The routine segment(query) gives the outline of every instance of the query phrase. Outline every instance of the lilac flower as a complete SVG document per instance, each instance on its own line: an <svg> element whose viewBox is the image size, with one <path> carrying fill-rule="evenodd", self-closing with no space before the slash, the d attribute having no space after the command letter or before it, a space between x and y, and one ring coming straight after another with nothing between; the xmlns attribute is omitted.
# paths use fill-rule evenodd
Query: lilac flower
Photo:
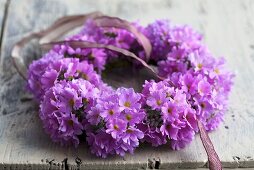
<svg viewBox="0 0 254 170"><path fill-rule="evenodd" d="M126 121L130 124L128 125L135 125L137 123L142 122L142 120L143 120L145 116L145 112L140 110L139 111L135 111L127 110L128 111L124 111L122 115L121 115L125 121Z"/></svg>
<svg viewBox="0 0 254 170"><path fill-rule="evenodd" d="M131 47L131 46L135 40L134 36L127 31L125 30L118 30L116 34L117 34L116 41L116 43L115 43L117 47L123 48L126 49L130 49Z"/></svg>
<svg viewBox="0 0 254 170"><path fill-rule="evenodd" d="M199 78L194 77L191 73L192 72L189 72L183 75L179 78L179 82L178 82L180 87L181 87L182 90L188 94L188 97L190 97L190 95L194 95L196 93L197 89L197 85L195 85L199 82Z"/></svg>
<svg viewBox="0 0 254 170"><path fill-rule="evenodd" d="M82 133L83 126L82 125L78 120L78 118L73 114L67 115L69 114L63 114L65 115L60 115L62 116L58 118L59 124L59 131L60 131L66 135L71 135L69 136L76 135L81 135Z"/></svg>
<svg viewBox="0 0 254 170"><path fill-rule="evenodd" d="M29 91L33 93L38 100L43 98L44 92L40 89L42 89L42 85L40 81L41 75L43 75L49 65L55 60L57 60L63 58L63 55L60 55L53 51L49 51L51 52L47 53L41 58L37 60L32 62L29 66L28 71L28 83L27 87ZM54 75L49 75L52 76Z"/></svg>
<svg viewBox="0 0 254 170"><path fill-rule="evenodd" d="M86 61L82 61L82 63L81 61L77 68L77 72L79 73L79 77L83 78L83 79L87 80L96 86L99 86L101 79L100 81L100 76L95 72L93 67L92 65L87 63Z"/></svg>
<svg viewBox="0 0 254 170"><path fill-rule="evenodd" d="M127 123L123 120L115 118L112 120L107 122L109 123L106 124L107 128L106 132L112 135L113 138L116 139L122 136L122 133L126 130L127 126Z"/></svg>
<svg viewBox="0 0 254 170"><path fill-rule="evenodd" d="M82 97L80 96L79 95L77 90L71 86L67 86L69 85L65 82L60 83L62 84L56 84L53 90L54 90L55 97L56 96L58 96L57 100L52 100L51 103L54 106L61 112L65 112L67 114L71 113L72 109L78 110L82 105Z"/></svg>
<svg viewBox="0 0 254 170"><path fill-rule="evenodd" d="M82 98L82 104L86 107L83 109L87 112L89 111L94 104L95 100L99 97L100 97L100 90L95 86L89 82L85 80L79 79L77 79L72 81L76 86L76 88L79 93L79 94Z"/></svg>
<svg viewBox="0 0 254 170"><path fill-rule="evenodd" d="M186 95L182 90L176 89L175 92L174 99L174 103L180 107L181 109L181 106L186 107L184 106L188 106L186 99Z"/></svg>
<svg viewBox="0 0 254 170"><path fill-rule="evenodd" d="M195 114L199 115L204 113L202 112L207 112L211 113L212 109L213 111L212 103L213 105L212 100L210 100L203 98L194 98L195 104L199 107L195 110L197 110L197 113Z"/></svg>
<svg viewBox="0 0 254 170"><path fill-rule="evenodd" d="M215 62L213 68L209 73L209 77L212 78L210 79L217 78L221 75L227 74L227 72L224 67L225 67L225 60L224 58L220 58L216 61Z"/></svg>
<svg viewBox="0 0 254 170"><path fill-rule="evenodd" d="M104 70L104 67L106 63L107 57L107 55L104 50L100 49L91 49L91 52L86 55L90 64L91 64L96 68L101 71L102 70Z"/></svg>
<svg viewBox="0 0 254 170"><path fill-rule="evenodd" d="M96 125L101 121L101 117L100 116L101 110L102 110L100 105L99 105L95 107L92 107L90 111L89 110L86 116L86 117L88 121L91 125Z"/></svg>
<svg viewBox="0 0 254 170"><path fill-rule="evenodd" d="M209 83L205 80L204 79L202 80L198 83L198 92L200 95L201 96L207 95L211 93L211 87Z"/></svg>
<svg viewBox="0 0 254 170"><path fill-rule="evenodd" d="M122 110L131 110L129 109L137 110L141 108L141 103L140 105L139 101L141 98L141 96L139 94L135 93L133 89L118 88L117 92L119 96L119 104Z"/></svg>
<svg viewBox="0 0 254 170"><path fill-rule="evenodd" d="M121 156L124 157L126 152L131 153L129 154L133 154L134 152L134 150L138 145L140 143L136 142L138 143L131 141L130 140L130 144L128 144L124 142L121 140L119 141L118 141L115 148L115 152L116 154Z"/></svg>
<svg viewBox="0 0 254 170"><path fill-rule="evenodd" d="M90 146L91 152L92 153L99 157L105 158L110 154L114 154L114 148L115 146L114 141L111 135L106 133L102 131L101 130L98 134L90 133L89 133L87 137L87 141Z"/></svg>
<svg viewBox="0 0 254 170"><path fill-rule="evenodd" d="M161 108L162 113L163 115L163 119L166 120L170 121L171 122L178 118L179 117L177 108L175 104L171 102L168 102L164 104Z"/></svg>
<svg viewBox="0 0 254 170"><path fill-rule="evenodd" d="M215 128L219 128L218 127L223 120L224 122L224 114L225 110L222 110L218 111L210 112L208 115L208 113L203 117L206 118L205 121L203 119L204 124L206 128L206 130L211 131L217 129Z"/></svg>
<svg viewBox="0 0 254 170"><path fill-rule="evenodd" d="M202 35L192 29L191 27L187 26L175 26L170 30L169 35L170 33L170 43L180 46L182 47L180 48L185 48L189 50L194 50L200 47L202 38Z"/></svg>
<svg viewBox="0 0 254 170"><path fill-rule="evenodd" d="M170 139L178 140L177 139L177 135L180 128L179 128L173 124L169 123L167 123L163 124L160 128L160 132L162 133L162 135L166 136Z"/></svg>
<svg viewBox="0 0 254 170"><path fill-rule="evenodd" d="M184 114L183 117L185 120L187 124L187 126L188 126L194 130L195 131L197 131L198 127L197 126L197 121L196 114L195 110L191 108L186 108L188 109L184 110Z"/></svg>
<svg viewBox="0 0 254 170"><path fill-rule="evenodd" d="M177 150L184 148L185 146L191 142L194 138L195 133L194 131L189 129L190 128L184 128L178 131L178 139L176 140L172 139L174 140L171 140L171 145L172 149Z"/></svg>
<svg viewBox="0 0 254 170"><path fill-rule="evenodd" d="M195 71L203 71L205 73L212 67L214 60L208 50L204 47L201 47L196 50L191 52L188 57L189 59L189 60L193 66Z"/></svg>
<svg viewBox="0 0 254 170"><path fill-rule="evenodd" d="M42 75L40 80L42 87L41 91L44 93L50 88L53 87L56 82L59 75L58 71L57 71L54 69L50 70L51 71L47 70L46 70L44 74Z"/></svg>
<svg viewBox="0 0 254 170"><path fill-rule="evenodd" d="M102 107L104 108L102 112L101 111L100 116L104 118L106 120L107 120L118 117L119 116L121 111L119 106L112 102L107 102L109 103L104 103Z"/></svg>
<svg viewBox="0 0 254 170"><path fill-rule="evenodd" d="M159 109L167 100L166 95L167 94L162 92L162 91L159 91L151 93L151 96L148 97L146 103L146 104L154 109Z"/></svg>
<svg viewBox="0 0 254 170"><path fill-rule="evenodd" d="M153 88L154 84L156 84L154 80L148 81L146 79L143 85L142 93L145 97L146 96L150 95L150 91L152 91L152 86Z"/></svg>
<svg viewBox="0 0 254 170"><path fill-rule="evenodd" d="M138 126L138 127L144 134L144 138L142 139L143 143L145 141L152 144L152 146L156 146L156 147L160 145L166 144L167 142L167 138L165 138L164 134L163 136L159 128L150 127L145 123L140 123Z"/></svg>
<svg viewBox="0 0 254 170"><path fill-rule="evenodd" d="M163 77L167 77L170 74L177 72L186 72L187 68L187 64L183 62L179 62L168 60L163 60L159 62L158 61L159 71L159 75Z"/></svg>
<svg viewBox="0 0 254 170"><path fill-rule="evenodd" d="M140 138L141 140L144 136L144 133L140 130L136 128L132 127L129 127L126 131L122 138L123 142L130 144L132 143L130 142L134 142L137 143L138 146L139 140Z"/></svg>

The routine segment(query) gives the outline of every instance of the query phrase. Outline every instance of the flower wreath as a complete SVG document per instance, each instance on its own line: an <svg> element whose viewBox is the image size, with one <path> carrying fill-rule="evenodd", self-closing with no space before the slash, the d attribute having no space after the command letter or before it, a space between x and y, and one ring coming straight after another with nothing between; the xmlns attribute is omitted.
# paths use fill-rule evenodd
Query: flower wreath
<svg viewBox="0 0 254 170"><path fill-rule="evenodd" d="M158 20L144 27L136 23L131 23L118 18L105 16L97 12L86 15L68 16L58 20L47 30L31 34L17 43L12 52L13 59L17 69L27 81L27 88L35 97L40 104L40 110L39 115L45 130L50 136L53 141L61 144L78 146L83 135L93 154L103 158L115 154L123 156L128 152L132 154L142 141L157 146L169 143L172 149L178 150L184 147L193 140L195 134L200 130L202 141L210 159L218 157L212 147L207 145L211 143L205 131L215 130L223 119L224 113L227 107L228 96L232 85L233 74L224 69L225 60L222 58L216 59L202 42L202 36L191 28L187 26L177 26L166 20ZM114 89L102 81L101 72L105 69L105 65L117 59L124 59L133 64L138 69L142 65L154 72L159 79L144 82L142 92L138 93L132 88L126 88L122 87ZM29 66L27 77L26 71L22 65L23 61L19 51L24 44L36 36L44 47L52 48L43 57L32 62ZM64 33L84 23L80 32L61 41L55 41ZM158 68L157 72L149 65L154 65Z"/></svg>

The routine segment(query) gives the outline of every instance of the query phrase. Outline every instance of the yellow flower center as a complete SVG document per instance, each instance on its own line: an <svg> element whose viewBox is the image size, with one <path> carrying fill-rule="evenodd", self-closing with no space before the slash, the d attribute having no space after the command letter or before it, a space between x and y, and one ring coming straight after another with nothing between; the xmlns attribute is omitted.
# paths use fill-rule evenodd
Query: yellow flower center
<svg viewBox="0 0 254 170"><path fill-rule="evenodd" d="M156 102L159 107L162 103L162 101L161 100L157 100Z"/></svg>
<svg viewBox="0 0 254 170"><path fill-rule="evenodd" d="M83 104L88 104L89 102L89 100L85 98L82 99Z"/></svg>
<svg viewBox="0 0 254 170"><path fill-rule="evenodd" d="M74 100L72 98L69 102L70 106L73 107L74 105Z"/></svg>
<svg viewBox="0 0 254 170"><path fill-rule="evenodd" d="M201 108L205 108L206 107L205 103L202 103L200 104Z"/></svg>
<svg viewBox="0 0 254 170"><path fill-rule="evenodd" d="M168 92L166 92L166 96L167 98L172 96L171 95L169 92Z"/></svg>
<svg viewBox="0 0 254 170"><path fill-rule="evenodd" d="M114 111L113 110L109 110L109 114L112 115L114 114Z"/></svg>
<svg viewBox="0 0 254 170"><path fill-rule="evenodd" d="M126 131L127 133L131 133L134 132L130 129L127 129Z"/></svg>
<svg viewBox="0 0 254 170"><path fill-rule="evenodd" d="M126 101L124 104L124 106L129 108L131 104L129 103L131 102Z"/></svg>
<svg viewBox="0 0 254 170"><path fill-rule="evenodd" d="M133 117L129 114L128 115L127 113L126 118L129 122L132 118Z"/></svg>
<svg viewBox="0 0 254 170"><path fill-rule="evenodd" d="M74 123L73 120L68 120L67 124L72 127L73 127Z"/></svg>
<svg viewBox="0 0 254 170"><path fill-rule="evenodd" d="M80 54L76 54L75 56L76 58L80 58L82 56Z"/></svg>
<svg viewBox="0 0 254 170"><path fill-rule="evenodd" d="M114 125L114 129L117 130L119 130L119 127L116 125Z"/></svg>
<svg viewBox="0 0 254 170"><path fill-rule="evenodd" d="M84 73L81 73L81 78L86 79L84 80L88 80L88 76Z"/></svg>
<svg viewBox="0 0 254 170"><path fill-rule="evenodd" d="M172 114L172 108L168 108L168 114Z"/></svg>
<svg viewBox="0 0 254 170"><path fill-rule="evenodd" d="M68 79L70 81L72 81L74 77L73 76L69 76Z"/></svg>
<svg viewBox="0 0 254 170"><path fill-rule="evenodd" d="M221 73L219 72L221 71L217 68L213 71L217 74Z"/></svg>
<svg viewBox="0 0 254 170"><path fill-rule="evenodd" d="M94 60L95 58L92 53L88 55L88 59L90 60Z"/></svg>
<svg viewBox="0 0 254 170"><path fill-rule="evenodd" d="M200 62L197 66L200 70L203 66Z"/></svg>

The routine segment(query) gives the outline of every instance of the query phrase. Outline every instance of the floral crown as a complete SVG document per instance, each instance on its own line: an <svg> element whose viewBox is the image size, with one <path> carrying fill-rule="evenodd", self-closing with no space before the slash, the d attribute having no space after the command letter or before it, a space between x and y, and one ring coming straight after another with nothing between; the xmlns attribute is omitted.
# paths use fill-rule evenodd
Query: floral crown
<svg viewBox="0 0 254 170"><path fill-rule="evenodd" d="M172 149L177 150L183 148L192 141L196 133L200 131L202 141L208 154L211 166L221 167L218 157L213 148L206 131L211 131L216 129L222 120L227 107L228 96L232 85L233 74L224 69L225 60L221 58L214 58L202 41L202 35L187 26L177 26L166 20L158 20L144 27L137 22L133 23L114 17L105 16L96 12L87 15L67 16L58 20L46 30L31 34L17 43L12 52L13 59L18 71L27 81L27 88L40 104L39 115L45 130L50 136L53 141L65 145L78 146L81 140L86 140L93 154L103 158L115 154L123 156L127 153L133 153L141 142L149 142L153 147L168 143ZM126 88L122 87L114 89L102 81L101 75L107 64L120 59L127 61L137 69L144 66L152 71L156 76L157 80L145 80L141 93L135 92L133 88ZM19 51L22 46L33 38L40 38L42 46L51 49L43 57L32 62L29 66L27 74ZM84 23L80 32L61 41L56 41L61 35ZM151 65L157 66L157 71Z"/></svg>

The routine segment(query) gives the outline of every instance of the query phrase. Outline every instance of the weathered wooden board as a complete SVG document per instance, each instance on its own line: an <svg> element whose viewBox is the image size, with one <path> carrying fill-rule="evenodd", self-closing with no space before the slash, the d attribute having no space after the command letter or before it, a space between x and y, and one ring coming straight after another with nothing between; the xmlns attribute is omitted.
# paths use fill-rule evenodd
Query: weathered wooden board
<svg viewBox="0 0 254 170"><path fill-rule="evenodd" d="M219 56L223 54L228 61L228 67L236 72L235 86L230 101L230 107L225 117L225 121L218 130L210 134L215 147L225 167L254 167L254 113L253 109L254 103L254 66L254 18L254 1L248 0L191 0L188 4L183 0L95 0L91 1L87 0L58 1L54 0L22 0L16 1L12 0L9 9L3 42L0 73L0 168L16 169L27 168L33 169L38 168L75 168L100 169L104 168L111 169L120 169L147 168L148 160L161 159L161 168L196 168L205 166L207 161L205 153L198 136L188 147L180 151L170 151L167 146L153 148L146 145L136 150L135 155L127 155L123 158L113 157L106 159L97 158L89 153L89 149L83 143L78 149L68 148L62 148L51 142L43 130L37 114L38 108L35 102L27 100L28 95L24 89L25 83L17 74L11 63L10 56L10 49L14 43L29 32L45 28L57 18L68 14L85 13L97 10L107 14L133 20L139 19L144 24L152 21L157 18L167 18L179 24L189 24L204 34L205 41L214 53ZM134 83L134 87L139 84L131 78L128 82L124 81L124 85L128 86ZM32 57L38 53L31 49L29 53ZM76 158L83 160L81 166Z"/></svg>
<svg viewBox="0 0 254 170"><path fill-rule="evenodd" d="M6 0L0 0L0 23L2 24L3 16L4 16L4 12ZM0 27L0 32L2 28L2 25Z"/></svg>
<svg viewBox="0 0 254 170"><path fill-rule="evenodd" d="M4 27L4 20L5 16L4 18L5 14L5 11L6 13L5 9L7 1L8 0L0 0L0 47L1 49L2 34L3 34L2 31L2 27Z"/></svg>

